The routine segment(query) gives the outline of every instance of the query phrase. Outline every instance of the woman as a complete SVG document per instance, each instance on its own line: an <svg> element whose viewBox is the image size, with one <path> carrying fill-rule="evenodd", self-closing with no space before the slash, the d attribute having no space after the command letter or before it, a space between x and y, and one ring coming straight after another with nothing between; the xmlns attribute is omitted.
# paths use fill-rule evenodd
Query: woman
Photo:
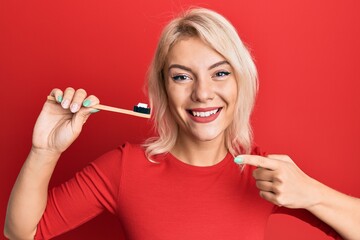
<svg viewBox="0 0 360 240"><path fill-rule="evenodd" d="M193 9L168 24L162 34L150 71L148 86L154 121L159 136L150 139L142 146L127 143L97 159L62 186L52 189L48 195L48 182L60 156L80 134L83 125L94 110L90 108L100 102L97 97L88 94L82 89L53 89L51 93L59 102L45 102L34 129L33 146L13 188L6 218L5 235L12 239L46 239L60 234L77 226L106 210L118 215L128 239L262 239L268 216L274 212L298 213L286 209L291 208L307 209L319 219L305 212L305 219L333 236L349 239L360 239L358 229L360 225L360 204L359 200L334 191L304 174L286 155L263 155L257 148L253 148L249 120L257 89L257 77L255 65L232 25L217 13L204 9ZM234 163L252 165L239 167Z"/></svg>

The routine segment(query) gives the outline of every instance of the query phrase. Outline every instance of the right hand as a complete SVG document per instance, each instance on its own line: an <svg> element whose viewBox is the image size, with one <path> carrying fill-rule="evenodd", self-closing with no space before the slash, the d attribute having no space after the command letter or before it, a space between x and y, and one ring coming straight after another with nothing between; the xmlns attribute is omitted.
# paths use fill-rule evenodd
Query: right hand
<svg viewBox="0 0 360 240"><path fill-rule="evenodd" d="M69 87L64 92L59 89L53 89L50 95L56 98L56 102L48 100L46 101L34 127L33 138L33 144L32 151L43 151L60 154L67 149L80 134L83 125L94 110L91 107L99 103L99 99L92 95L88 96L85 90L81 89L75 90ZM85 108L83 102L87 103Z"/></svg>

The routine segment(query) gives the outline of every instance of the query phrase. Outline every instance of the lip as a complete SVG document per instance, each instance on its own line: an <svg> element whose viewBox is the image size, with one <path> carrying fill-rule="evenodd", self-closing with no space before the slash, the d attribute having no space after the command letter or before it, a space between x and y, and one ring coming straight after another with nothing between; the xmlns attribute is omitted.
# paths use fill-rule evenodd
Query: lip
<svg viewBox="0 0 360 240"><path fill-rule="evenodd" d="M210 107L206 108L198 108L188 109L187 112L190 118L194 121L198 123L208 123L214 121L219 115L222 109L222 107ZM215 114L213 114L207 117L200 117L194 116L191 112L191 111L200 112L206 112L214 110L218 110Z"/></svg>

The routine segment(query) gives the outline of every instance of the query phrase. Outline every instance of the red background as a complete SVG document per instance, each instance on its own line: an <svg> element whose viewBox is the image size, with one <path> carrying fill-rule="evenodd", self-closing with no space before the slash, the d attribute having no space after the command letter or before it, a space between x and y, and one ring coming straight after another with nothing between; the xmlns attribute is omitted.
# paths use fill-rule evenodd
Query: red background
<svg viewBox="0 0 360 240"><path fill-rule="evenodd" d="M0 34L1 130L0 145L2 156L0 163L0 226L3 226L7 200L16 177L31 146L32 127L47 95L53 87L83 87L90 93L98 96L104 104L131 109L134 104L147 101L142 85L161 30L166 22L180 11L194 5L211 8L226 16L237 28L242 38L252 50L258 67L260 79L260 91L253 119L256 143L269 153L288 153L305 172L332 187L350 195L360 197L359 157L360 153L360 80L359 58L360 54L360 1L346 1L276 0L270 1L198 0L156 1L79 1L13 1L5 0L0 2ZM145 120L114 113L99 112L88 121L82 135L63 156L54 174L51 185L59 184L102 153L126 141L139 142L149 135L150 125ZM266 239L328 239L324 234L290 216L277 215L270 218ZM112 216L106 213L57 239L119 239L121 235L119 222Z"/></svg>

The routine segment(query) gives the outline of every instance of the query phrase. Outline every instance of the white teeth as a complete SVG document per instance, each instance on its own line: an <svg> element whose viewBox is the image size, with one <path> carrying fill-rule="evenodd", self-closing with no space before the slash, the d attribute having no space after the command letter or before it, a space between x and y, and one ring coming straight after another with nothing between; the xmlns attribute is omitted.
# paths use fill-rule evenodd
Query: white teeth
<svg viewBox="0 0 360 240"><path fill-rule="evenodd" d="M198 117L209 117L209 116L214 114L217 113L218 109L215 109L215 110L204 112L198 112L192 111L193 116Z"/></svg>

